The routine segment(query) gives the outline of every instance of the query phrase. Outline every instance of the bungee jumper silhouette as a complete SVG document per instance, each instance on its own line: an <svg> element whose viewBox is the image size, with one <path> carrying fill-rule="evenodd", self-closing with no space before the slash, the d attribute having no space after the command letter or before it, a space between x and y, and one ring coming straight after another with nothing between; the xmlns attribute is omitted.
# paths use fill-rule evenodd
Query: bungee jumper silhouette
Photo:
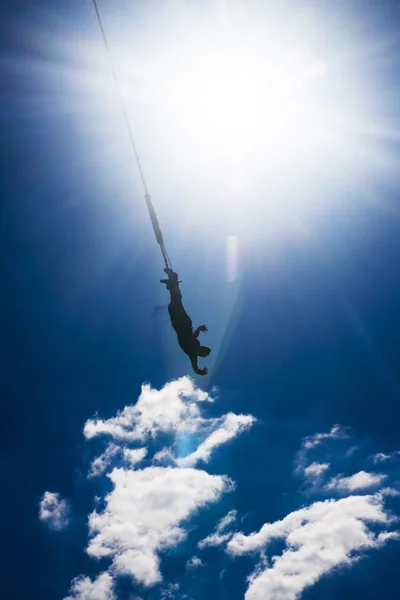
<svg viewBox="0 0 400 600"><path fill-rule="evenodd" d="M141 163L120 86L117 77L98 6L96 0L92 0L98 21L105 48L107 53L115 85L119 98L134 156L138 169L143 187L145 200L156 239L159 245L165 265L164 271L169 278L160 280L167 288L171 295L171 299L168 308L172 326L177 334L179 344L183 351L189 356L194 372L199 375L204 375L208 374L208 368L198 368L198 357L207 357L211 351L209 347L201 345L198 339L200 332L207 332L207 328L204 324L193 331L192 321L183 306L177 273L173 271L171 262L166 249L157 217L148 190Z"/></svg>
<svg viewBox="0 0 400 600"><path fill-rule="evenodd" d="M164 272L168 275L168 279L163 279L159 281L165 285L170 293L171 299L168 308L172 326L177 334L178 342L183 351L189 356L194 372L199 375L205 375L209 372L207 368L198 368L198 357L206 357L210 354L211 350L208 346L202 346L198 338L200 333L209 331L206 326L202 325L193 331L192 320L186 312L182 303L182 294L179 286L178 275L171 268L165 267Z"/></svg>

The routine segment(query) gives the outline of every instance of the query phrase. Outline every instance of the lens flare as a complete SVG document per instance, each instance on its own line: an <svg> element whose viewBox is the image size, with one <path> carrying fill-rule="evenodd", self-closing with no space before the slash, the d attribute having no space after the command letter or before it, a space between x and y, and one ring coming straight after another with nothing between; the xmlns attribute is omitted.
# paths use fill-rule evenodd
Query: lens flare
<svg viewBox="0 0 400 600"><path fill-rule="evenodd" d="M234 282L237 278L238 274L239 260L239 244L237 236L229 236L227 239L226 252L227 274L227 279L229 283Z"/></svg>

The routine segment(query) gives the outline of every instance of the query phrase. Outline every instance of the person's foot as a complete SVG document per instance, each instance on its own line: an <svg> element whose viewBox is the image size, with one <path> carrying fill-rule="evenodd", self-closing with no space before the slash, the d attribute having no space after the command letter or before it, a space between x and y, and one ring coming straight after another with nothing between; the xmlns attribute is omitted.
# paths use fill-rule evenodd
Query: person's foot
<svg viewBox="0 0 400 600"><path fill-rule="evenodd" d="M164 268L164 271L168 276L171 281L178 281L178 274L173 271L172 269L168 268Z"/></svg>

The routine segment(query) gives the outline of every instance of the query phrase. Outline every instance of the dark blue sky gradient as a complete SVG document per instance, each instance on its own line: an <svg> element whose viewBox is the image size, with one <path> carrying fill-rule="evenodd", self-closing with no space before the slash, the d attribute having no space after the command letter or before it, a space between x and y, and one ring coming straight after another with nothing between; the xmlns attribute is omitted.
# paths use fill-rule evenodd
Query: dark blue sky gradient
<svg viewBox="0 0 400 600"><path fill-rule="evenodd" d="M85 481L89 454L82 435L83 423L96 412L106 419L137 398L143 381L160 388L169 376L160 341L160 321L151 314L160 297L161 261L150 229L143 226L142 198L133 198L116 211L119 188L105 197L95 182L87 152L93 143L88 132L78 132L70 115L44 109L43 83L30 74L29 65L44 57L38 39L24 35L31 23L41 27L39 15L53 14L46 24L67 19L70 26L97 36L90 6L77 12L73 2L2 2L0 12L1 66L0 299L2 426L0 435L2 490L0 501L2 520L1 597L7 600L63 598L74 575L96 573L99 566L84 554L87 515L92 509L96 484ZM299 506L297 482L292 479L293 459L303 436L330 429L335 423L351 426L357 438L369 437L376 452L399 449L400 297L400 235L399 182L370 172L364 177L379 201L370 204L338 184L325 190L328 198L338 195L343 199L335 205L324 201L324 190L320 187L321 201L301 216L314 233L307 243L276 239L272 258L270 246L247 250L240 309L229 345L210 381L222 391L218 405L210 409L218 415L228 411L251 413L259 419L251 433L239 438L215 457L210 472L226 473L241 484L234 493L234 504L240 515L248 514L248 531L259 529L266 520L278 520ZM400 548L393 542L351 568L326 577L303 594L305 600L361 597L398 599ZM217 596L212 594L227 557L215 549L214 578L193 584L198 597L237 598L252 567L251 559L243 558L219 584ZM399 54L374 74L382 89L377 89L371 108L399 128ZM348 2L348 19L362 19L371 38L385 27L389 36L400 25L397 2ZM71 527L57 535L48 533L37 518L39 500L45 490L57 491L73 503L73 519ZM231 508L224 501L202 517L210 526ZM173 555L167 557L166 568L177 579L184 575ZM64 93L61 79L48 93L49 108ZM399 157L398 141L378 141L384 152ZM191 267L186 263L185 283L189 298ZM26 62L26 70L15 68L14 57ZM201 308L206 323L212 306ZM132 236L129 221L140 223ZM189 536L188 545L199 541Z"/></svg>

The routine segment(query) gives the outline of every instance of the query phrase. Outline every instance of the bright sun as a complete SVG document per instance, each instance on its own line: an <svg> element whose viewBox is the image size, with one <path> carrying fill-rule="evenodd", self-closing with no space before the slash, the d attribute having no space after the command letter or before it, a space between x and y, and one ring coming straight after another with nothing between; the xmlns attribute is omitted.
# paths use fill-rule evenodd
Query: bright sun
<svg viewBox="0 0 400 600"><path fill-rule="evenodd" d="M151 178L150 191L159 197L168 198L168 214L161 214L162 221L200 210L217 221L227 207L235 209L237 218L245 220L250 198L264 213L284 210L298 200L303 182L313 181L316 173L330 176L337 161L345 165L351 164L354 148L342 125L354 120L347 108L348 100L343 92L349 84L338 79L339 68L329 56L321 56L316 48L329 44L318 44L318 24L308 25L283 9L271 8L270 3L222 2L189 2L181 0L165 3L155 0L125 13L123 18L119 9L112 15L103 15L122 93L146 172ZM304 191L302 201L310 201L308 191ZM112 78L107 77L109 89L114 86ZM116 110L115 95L109 96ZM357 103L354 94L351 100L353 108ZM104 69L104 55L98 58Z"/></svg>
<svg viewBox="0 0 400 600"><path fill-rule="evenodd" d="M241 47L227 36L222 47L195 48L192 55L187 58L185 68L175 70L167 96L170 106L177 109L182 130L192 131L195 145L209 152L216 147L218 155L229 155L240 146L247 151L253 152L266 142L271 145L286 146L303 135L308 123L304 123L305 108L310 115L312 110L310 89L314 79L324 72L323 65L304 52L298 52L289 59L271 58L267 52L260 53L254 48L251 53L246 52L246 43Z"/></svg>
<svg viewBox="0 0 400 600"><path fill-rule="evenodd" d="M135 105L140 85L144 111L140 117L156 135L169 142L169 160L183 152L186 165L192 163L212 171L228 167L241 171L246 176L251 175L252 165L257 165L257 153L270 154L285 154L285 159L307 139L307 148L315 130L315 114L319 108L314 95L320 79L325 76L326 65L301 43L288 46L285 40L272 35L271 30L265 23L261 26L253 18L243 23L239 16L221 4L219 11L207 9L183 9L180 3L180 10L163 25L161 16L152 13L141 33L142 46L132 65L126 69L125 90L131 98L132 118L141 111Z"/></svg>

